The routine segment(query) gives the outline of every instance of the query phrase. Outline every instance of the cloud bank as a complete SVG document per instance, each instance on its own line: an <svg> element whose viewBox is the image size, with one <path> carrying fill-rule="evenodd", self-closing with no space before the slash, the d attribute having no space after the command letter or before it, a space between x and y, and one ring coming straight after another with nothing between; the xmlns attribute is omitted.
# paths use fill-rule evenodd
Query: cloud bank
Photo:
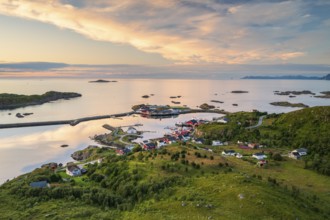
<svg viewBox="0 0 330 220"><path fill-rule="evenodd" d="M165 58L171 60L175 63L208 63L233 64L256 63L273 63L295 59L299 57L307 56L309 49L315 46L312 39L317 35L321 43L329 35L329 31L324 31L324 27L329 27L330 21L318 22L318 18L309 13L310 4L300 0L284 1L256 1L196 0L120 0L95 0L91 1L83 0L0 0L0 13L11 16L16 16L52 24L59 27L72 30L94 40L105 41L122 44L128 44L144 52L161 54ZM315 4L323 5L325 1L315 1ZM313 22L319 23L314 27Z"/></svg>

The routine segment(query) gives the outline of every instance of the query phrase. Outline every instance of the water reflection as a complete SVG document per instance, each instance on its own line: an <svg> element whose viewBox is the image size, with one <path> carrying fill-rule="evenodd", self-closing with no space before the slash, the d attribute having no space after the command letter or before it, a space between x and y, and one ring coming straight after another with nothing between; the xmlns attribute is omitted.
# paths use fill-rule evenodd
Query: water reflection
<svg viewBox="0 0 330 220"><path fill-rule="evenodd" d="M207 119L211 120L214 117L222 115L217 114L202 113L198 114L193 114L181 115L176 118L153 119L131 116L120 119L107 119L82 123L73 127L68 125L60 126L52 126L28 128L10 129L2 130L0 136L1 141L0 150L0 183L26 172L28 172L41 165L50 162L58 162L65 163L72 160L70 156L74 151L82 149L92 144L97 144L89 138L96 135L110 132L101 126L106 123L116 127L119 126L128 126L136 124L143 124L136 129L146 132L142 139L148 139L160 137L169 131L165 128L169 126L173 126L176 122L188 120L193 117ZM66 148L62 148L63 143L70 146Z"/></svg>

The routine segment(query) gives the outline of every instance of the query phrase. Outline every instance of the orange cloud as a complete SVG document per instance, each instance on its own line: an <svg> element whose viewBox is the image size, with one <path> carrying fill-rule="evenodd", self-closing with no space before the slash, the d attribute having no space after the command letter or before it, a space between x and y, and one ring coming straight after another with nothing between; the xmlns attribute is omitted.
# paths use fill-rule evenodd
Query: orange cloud
<svg viewBox="0 0 330 220"><path fill-rule="evenodd" d="M267 27L256 30L248 25L254 25L277 24L299 13L299 2L277 3L258 4L254 3L237 6L216 3L207 0L203 3L194 0L189 3L177 1L146 0L140 1L131 0L115 1L85 1L86 6L76 6L68 0L54 0L50 1L32 0L1 0L0 5L0 13L11 16L16 16L53 24L59 27L72 30L94 40L105 41L122 44L129 44L144 52L161 54L165 58L178 63L219 63L230 64L245 63L253 61L286 60L304 55L303 51L287 48L282 48L271 36L274 31ZM298 22L294 24L289 23L282 35L276 37L285 36L290 28L295 25L302 25ZM268 35L265 31L271 32Z"/></svg>

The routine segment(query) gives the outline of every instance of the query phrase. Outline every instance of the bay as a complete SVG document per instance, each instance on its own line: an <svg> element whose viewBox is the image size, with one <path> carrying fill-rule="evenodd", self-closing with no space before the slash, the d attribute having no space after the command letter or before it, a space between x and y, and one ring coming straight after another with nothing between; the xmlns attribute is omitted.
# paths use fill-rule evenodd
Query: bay
<svg viewBox="0 0 330 220"><path fill-rule="evenodd" d="M259 110L271 113L287 112L299 109L285 107L273 106L268 103L278 101L301 102L310 106L330 106L330 100L311 97L311 95L303 95L292 98L285 96L274 95L274 91L309 90L316 93L329 90L329 81L313 80L305 81L299 80L205 80L117 79L118 82L108 83L89 83L90 79L0 79L0 93L31 94L41 94L51 90L56 91L81 93L82 97L69 100L60 100L38 106L33 106L11 110L0 110L0 124L24 122L72 119L89 116L112 114L130 111L133 105L145 103L164 105L175 105L170 101L178 101L183 105L194 108L205 102L230 112ZM4 129L0 130L0 183L26 172L30 171L47 162L67 162L71 160L70 155L75 151L84 148L90 144L95 144L89 137L98 134L108 132L101 126L106 123L116 126L122 126L140 123L144 125L137 129L153 132L146 132L144 138L160 137L167 131L164 127L173 126L175 122L187 120L193 117L210 119L216 115L212 114L190 114L168 119L148 119L132 116L119 119L109 119L85 122L73 127L68 125L26 128ZM15 117L16 113L31 113L35 114L22 118ZM230 92L234 90L243 90L249 93L235 94ZM223 104L209 102L212 100L224 101ZM61 144L69 144L68 148L61 148ZM170 96L181 96L181 98L171 99ZM144 95L149 95L148 99L141 98Z"/></svg>

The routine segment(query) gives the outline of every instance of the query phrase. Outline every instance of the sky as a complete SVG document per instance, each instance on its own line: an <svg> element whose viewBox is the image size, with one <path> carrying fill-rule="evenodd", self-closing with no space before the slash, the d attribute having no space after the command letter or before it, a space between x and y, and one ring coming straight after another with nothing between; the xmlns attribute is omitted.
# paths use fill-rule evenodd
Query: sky
<svg viewBox="0 0 330 220"><path fill-rule="evenodd" d="M256 69L268 70L272 73L319 73L330 72L330 0L292 0L286 1L274 0L122 0L0 0L0 64L23 62L54 62L75 65L92 65L100 70L100 64L117 70L120 63L120 70L128 65L133 69L139 66L141 73L156 70L161 73L166 68L174 72L183 71L188 73L196 69L214 72L239 72L245 69L248 74ZM8 68L0 70L0 72L7 72Z"/></svg>

